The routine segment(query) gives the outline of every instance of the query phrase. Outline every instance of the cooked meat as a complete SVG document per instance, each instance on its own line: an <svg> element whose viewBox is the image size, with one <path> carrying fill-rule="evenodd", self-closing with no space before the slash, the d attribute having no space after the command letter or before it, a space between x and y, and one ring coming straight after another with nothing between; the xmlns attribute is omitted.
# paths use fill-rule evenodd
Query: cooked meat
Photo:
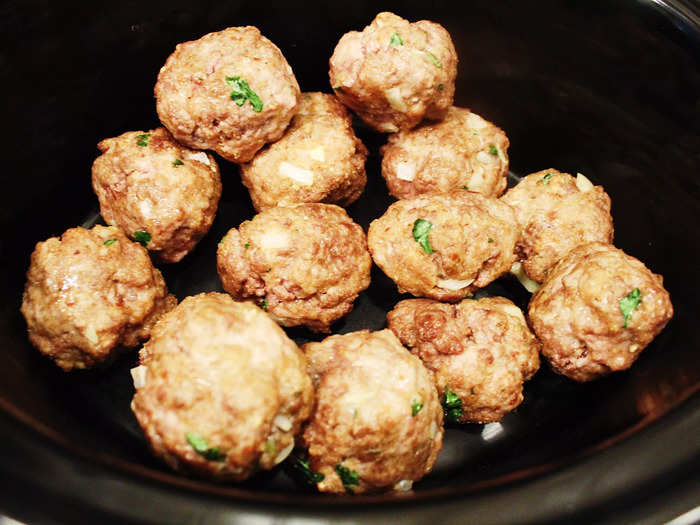
<svg viewBox="0 0 700 525"><path fill-rule="evenodd" d="M228 160L235 162L248 162L264 144L279 139L298 108L300 92L295 76L280 50L253 26L229 28L205 35L198 40L178 44L160 71L155 88L158 115L162 123L173 135L178 142L195 149L212 149Z"/></svg>
<svg viewBox="0 0 700 525"><path fill-rule="evenodd" d="M448 32L439 24L424 20L412 23L392 13L384 12L378 14L371 24L361 32L353 31L345 34L338 43L330 60L330 82L339 99L359 115L368 125L381 132L393 132L410 129L419 123L423 118L442 119L453 102L458 61L455 49Z"/></svg>
<svg viewBox="0 0 700 525"><path fill-rule="evenodd" d="M162 262L179 262L208 231L213 221L221 192L219 170L213 155L188 149L175 142L169 132L162 127L146 133L141 131L128 132L116 137L103 140L97 146L103 154L94 161L92 169L92 185L100 203L101 213L106 222L122 229L131 239L141 242Z"/></svg>
<svg viewBox="0 0 700 525"><path fill-rule="evenodd" d="M332 323L349 312L357 295L369 286L371 261L364 232L347 214L344 209L330 204L306 203L287 207L271 208L242 223L238 229L231 229L220 243L217 254L217 267L224 289L238 300L253 299L265 309L283 326L305 325L315 331L328 332Z"/></svg>
<svg viewBox="0 0 700 525"><path fill-rule="evenodd" d="M155 454L165 460L173 469L181 469L220 481L245 479L259 469L267 470L282 462L294 447L294 437L310 414L313 404L313 389L302 352L267 315L251 303L236 303L226 294L208 293L187 298L155 326L151 340L140 351L140 366L132 370L136 391L131 406Z"/></svg>
<svg viewBox="0 0 700 525"><path fill-rule="evenodd" d="M309 343L303 346L316 389L317 404L309 424L304 431L302 440L309 452L311 468L325 477L316 485L320 491L338 493L360 493L393 489L404 490L430 472L442 445L442 411L436 390L429 373L418 359L404 348L390 330L375 332L363 331L329 337L319 343Z"/></svg>
<svg viewBox="0 0 700 525"><path fill-rule="evenodd" d="M414 129L389 135L388 142L382 149L382 174L392 195L400 199L411 198L423 193L444 192L460 188L494 197L500 196L506 188L509 163L507 153L509 142L504 132L493 124L465 108L451 107L444 120L436 123L425 122Z"/></svg>
<svg viewBox="0 0 700 525"><path fill-rule="evenodd" d="M609 244L591 243L577 247L551 269L541 288L532 296L528 315L531 326L543 345L542 352L555 371L578 381L588 381L609 373L629 368L643 350L666 325L674 313L668 292L664 289L662 276L654 274L641 262Z"/></svg>
<svg viewBox="0 0 700 525"><path fill-rule="evenodd" d="M303 93L299 112L293 118L291 124L281 139L258 152L252 161L241 166L241 175L243 182L249 190L255 208L259 211L275 206L306 202L322 202L347 206L354 202L362 193L366 184L365 161L368 151L354 133L351 118L346 108L332 95L320 93Z"/></svg>
<svg viewBox="0 0 700 525"><path fill-rule="evenodd" d="M33 252L25 286L21 311L26 320L30 342L64 370L84 369L106 361L115 354L119 347L134 347L149 336L153 326L160 316L174 307L177 301L174 296L168 294L162 275L152 264L147 252L142 246L129 240L119 228L98 226L91 229L73 228L64 232L60 238L54 237L37 244Z"/></svg>

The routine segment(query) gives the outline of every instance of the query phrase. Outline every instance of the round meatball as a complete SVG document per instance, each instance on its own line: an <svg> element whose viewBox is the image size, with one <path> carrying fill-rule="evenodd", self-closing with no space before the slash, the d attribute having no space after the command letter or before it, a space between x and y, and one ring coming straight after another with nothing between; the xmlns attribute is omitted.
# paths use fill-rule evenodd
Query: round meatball
<svg viewBox="0 0 700 525"><path fill-rule="evenodd" d="M302 436L303 443L308 449L310 467L324 477L316 484L320 491L338 493L361 493L390 489L405 490L430 471L442 446L443 430L443 415L435 385L421 361L406 350L390 330L376 332L361 331L348 334L331 336L319 343L309 343L302 347L307 357L316 390L317 404L313 415Z"/></svg>
<svg viewBox="0 0 700 525"><path fill-rule="evenodd" d="M32 254L20 310L26 319L30 341L41 352L51 358L65 371L88 368L106 361L115 354L119 347L134 347L150 335L152 327L161 316L176 305L176 298L168 293L162 275L153 265L146 250L138 244L130 241L119 228L98 226L91 229L73 228L56 237L38 243Z"/></svg>
<svg viewBox="0 0 700 525"><path fill-rule="evenodd" d="M212 155L191 150L178 144L164 127L145 132L140 131L128 132L116 137L103 140L97 145L102 153L92 165L92 185L99 200L101 213L106 222L122 229L131 239L139 241L162 262L179 262L208 231L213 221L221 192L219 169Z"/></svg>
<svg viewBox="0 0 700 525"><path fill-rule="evenodd" d="M545 280L549 269L577 246L590 242L613 243L613 221L610 213L611 205L610 198L601 186L595 186L580 173L576 178L553 169L549 169L527 175L501 198L514 209L520 228L519 237L516 248L523 269L529 278L537 282Z"/></svg>
<svg viewBox="0 0 700 525"><path fill-rule="evenodd" d="M284 326L305 325L314 331L327 332L332 323L352 310L353 302L359 293L369 286L371 261L364 232L347 214L344 209L334 205L317 203L307 203L286 207L271 208L242 223L238 229L231 229L219 244L217 255L217 267L224 289L238 300L253 299Z"/></svg>
<svg viewBox="0 0 700 525"><path fill-rule="evenodd" d="M363 192L366 182L365 164L367 150L361 141L355 136L348 111L333 95L318 93L304 93L299 111L293 118L290 126L281 139L258 152L251 162L241 165L241 175L244 185L248 188L255 209L259 211L275 206L306 202L323 202L347 206L354 202Z"/></svg>
<svg viewBox="0 0 700 525"><path fill-rule="evenodd" d="M434 373L435 381L449 421L485 423L499 421L523 401L523 382L531 378L539 367L539 343L528 327L522 311L509 300L501 297L490 297L477 300L466 299L457 304L442 303L427 299L410 299L399 302L387 316L388 326L409 349L422 360L426 367Z"/></svg>
<svg viewBox="0 0 700 525"><path fill-rule="evenodd" d="M226 159L235 162L248 162L264 144L279 139L295 113L299 104L300 92L295 76L280 50L253 26L228 28L222 31L207 34L198 40L179 44L161 69L155 87L158 114L161 121L178 142L195 149L212 149Z"/></svg>
<svg viewBox="0 0 700 525"><path fill-rule="evenodd" d="M662 276L654 274L641 262L609 244L591 243L576 248L550 270L546 280L530 301L528 317L534 331L542 344L542 352L554 370L577 381L588 381L609 373L629 368L643 350L666 325L674 313L668 292L664 289Z"/></svg>
<svg viewBox="0 0 700 525"><path fill-rule="evenodd" d="M256 306L250 303L237 303L225 294L207 293L187 298L155 326L152 337L140 352L140 366L132 370L136 390L131 407L154 453L175 469L181 469L221 481L246 479L259 469L268 470L283 461L294 447L294 439L304 421L309 417L313 404L313 388L304 356L292 340Z"/></svg>
<svg viewBox="0 0 700 525"><path fill-rule="evenodd" d="M446 194L426 194L393 203L381 217L370 224L368 235L369 249L376 264L397 284L399 291L440 300L457 301L472 294L475 290L484 287L509 270L516 258L514 248L517 235L517 225L512 208L496 199L463 190L456 190Z"/></svg>
<svg viewBox="0 0 700 525"><path fill-rule="evenodd" d="M425 123L414 129L390 135L387 144L382 147L382 173L390 193L396 198L403 199L431 192L445 192L460 188L495 197L500 196L506 188L509 163L507 153L509 142L504 132L493 124L465 108L451 107L443 121L435 123Z"/></svg>
<svg viewBox="0 0 700 525"><path fill-rule="evenodd" d="M410 129L419 123L423 118L442 119L453 102L458 61L455 49L448 32L439 24L424 20L412 23L392 13L384 12L377 15L373 22L361 32L353 31L345 34L338 43L330 60L330 83L341 101L353 110L370 126L380 132L393 132Z"/></svg>

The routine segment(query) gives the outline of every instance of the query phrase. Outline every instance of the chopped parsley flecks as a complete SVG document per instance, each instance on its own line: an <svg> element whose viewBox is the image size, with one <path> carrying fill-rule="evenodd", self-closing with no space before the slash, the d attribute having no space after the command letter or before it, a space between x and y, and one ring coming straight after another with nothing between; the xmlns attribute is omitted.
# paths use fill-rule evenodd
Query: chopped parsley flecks
<svg viewBox="0 0 700 525"><path fill-rule="evenodd" d="M261 306L263 310L267 310L268 308L268 302L266 298L264 298Z"/></svg>
<svg viewBox="0 0 700 525"><path fill-rule="evenodd" d="M411 406L412 417L416 417L423 407L423 402L419 399L414 399Z"/></svg>
<svg viewBox="0 0 700 525"><path fill-rule="evenodd" d="M172 164L175 168L176 167L183 165L185 163L180 159L175 159Z"/></svg>
<svg viewBox="0 0 700 525"><path fill-rule="evenodd" d="M498 154L498 148L493 144L489 144L489 153L494 156L497 156Z"/></svg>
<svg viewBox="0 0 700 525"><path fill-rule="evenodd" d="M347 492L353 493L352 492L351 486L355 485L359 485L359 476L357 472L346 467L341 464L337 464L335 468L336 472L340 478Z"/></svg>
<svg viewBox="0 0 700 525"><path fill-rule="evenodd" d="M226 459L226 455L221 453L220 452L218 447L210 447L205 439L197 434L191 433L187 433L185 436L187 441L194 450L200 455L206 459L212 461L223 461Z"/></svg>
<svg viewBox="0 0 700 525"><path fill-rule="evenodd" d="M458 396L447 387L446 388L443 397L442 404L444 415L448 422L459 422L461 419L463 414L462 409L462 401Z"/></svg>
<svg viewBox="0 0 700 525"><path fill-rule="evenodd" d="M468 185L464 185L460 187L460 189L465 190L467 190L468 192L469 188Z"/></svg>
<svg viewBox="0 0 700 525"><path fill-rule="evenodd" d="M426 60L427 60L434 64L437 68L442 68L442 64L438 58L433 54L429 51L426 50L424 51Z"/></svg>
<svg viewBox="0 0 700 525"><path fill-rule="evenodd" d="M396 47L401 46L403 45L403 41L399 34L396 31L391 37L389 45L392 46Z"/></svg>
<svg viewBox="0 0 700 525"><path fill-rule="evenodd" d="M305 461L301 459L297 459L295 465L297 469L301 472L307 482L314 485L324 480L325 476L312 470L308 461Z"/></svg>
<svg viewBox="0 0 700 525"><path fill-rule="evenodd" d="M226 82L231 88L230 98L239 106L242 106L248 100L255 112L260 112L263 107L263 103L257 94L249 87L248 83L239 76L233 77L226 77Z"/></svg>
<svg viewBox="0 0 700 525"><path fill-rule="evenodd" d="M249 249L250 245L249 241L248 243L247 241L245 244L244 242L244 247L245 249Z"/></svg>
<svg viewBox="0 0 700 525"><path fill-rule="evenodd" d="M538 184L547 185L552 177L554 176L554 173L547 173L539 182L538 180Z"/></svg>
<svg viewBox="0 0 700 525"><path fill-rule="evenodd" d="M104 243L105 246L109 246L117 241L115 240L117 239L112 238L111 239L107 239Z"/></svg>
<svg viewBox="0 0 700 525"><path fill-rule="evenodd" d="M137 135L137 145L143 147L147 147L149 143L149 141L151 134L149 133L144 133L146 134L141 134Z"/></svg>
<svg viewBox="0 0 700 525"><path fill-rule="evenodd" d="M138 242L143 246L146 247L151 240L151 236L147 231L139 230L140 231L135 231L133 235L134 239Z"/></svg>
<svg viewBox="0 0 700 525"><path fill-rule="evenodd" d="M443 85L445 84L438 84L438 86L437 87L439 91L443 91L445 86Z"/></svg>
<svg viewBox="0 0 700 525"><path fill-rule="evenodd" d="M624 321L623 328L627 328L632 312L637 309L642 300L642 296L641 292L639 288L636 288L625 297L619 300L619 304L621 312L624 317Z"/></svg>
<svg viewBox="0 0 700 525"><path fill-rule="evenodd" d="M429 254L434 252L430 244L428 235L433 226L433 225L430 221L423 219L417 219L414 223L412 233L415 240L423 248L424 252Z"/></svg>

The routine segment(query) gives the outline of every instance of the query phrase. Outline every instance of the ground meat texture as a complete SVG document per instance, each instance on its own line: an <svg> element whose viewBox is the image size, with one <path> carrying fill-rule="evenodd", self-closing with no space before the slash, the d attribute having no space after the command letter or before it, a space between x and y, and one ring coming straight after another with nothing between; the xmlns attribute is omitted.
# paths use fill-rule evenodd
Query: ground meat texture
<svg viewBox="0 0 700 525"><path fill-rule="evenodd" d="M446 194L426 194L396 202L379 218L370 224L368 235L369 248L375 263L397 284L399 291L438 300L457 301L472 294L474 290L484 287L510 269L516 258L514 248L517 235L517 225L512 209L497 199L464 190L456 190Z"/></svg>
<svg viewBox="0 0 700 525"><path fill-rule="evenodd" d="M300 110L293 118L291 124L281 139L258 152L251 162L241 165L241 178L249 191L255 208L259 211L275 206L306 202L322 202L348 206L360 196L366 184L365 162L368 150L354 134L351 118L346 108L332 95L320 93L303 93Z"/></svg>
<svg viewBox="0 0 700 525"><path fill-rule="evenodd" d="M551 269L540 289L531 298L528 315L530 324L543 345L542 352L554 370L577 381L588 381L609 373L629 368L643 350L666 325L674 313L668 292L664 289L662 276L654 274L641 262L609 244L591 243L576 248Z"/></svg>
<svg viewBox="0 0 700 525"><path fill-rule="evenodd" d="M300 92L295 76L280 50L254 27L230 27L222 31L207 34L198 40L179 44L161 69L155 87L158 114L161 121L178 142L195 149L212 149L228 160L235 162L248 162L264 144L279 139L298 108Z"/></svg>
<svg viewBox="0 0 700 525"><path fill-rule="evenodd" d="M316 485L321 492L360 493L392 489L405 490L430 471L442 446L443 430L442 411L434 383L421 361L406 350L390 330L375 332L363 331L329 337L319 343L310 343L303 346L316 389L317 404L309 424L304 431L301 441L308 448L310 468L325 477Z"/></svg>
<svg viewBox="0 0 700 525"><path fill-rule="evenodd" d="M317 203L307 203L286 207L270 208L228 232L219 245L217 255L217 267L224 289L238 300L253 299L284 326L305 325L314 331L327 332L332 323L349 312L357 295L369 286L371 261L364 232L347 214L344 209L334 205Z"/></svg>
<svg viewBox="0 0 700 525"><path fill-rule="evenodd" d="M541 282L546 279L549 269L577 246L594 241L613 243L613 223L610 211L611 207L610 198L601 186L595 186L580 173L576 178L553 169L548 169L528 175L506 193L501 199L514 208L520 227L519 237L516 249L526 274L534 281Z"/></svg>
<svg viewBox="0 0 700 525"><path fill-rule="evenodd" d="M142 242L161 262L179 262L208 231L213 221L221 192L219 169L212 155L188 149L175 142L169 132L162 127L148 132L138 131L128 132L116 137L103 140L97 146L103 154L94 161L92 169L92 184L100 203L101 213L106 222L122 229L130 238Z"/></svg>
<svg viewBox="0 0 700 525"><path fill-rule="evenodd" d="M370 126L380 132L393 132L410 129L419 123L423 118L442 119L453 102L458 61L455 49L448 32L439 24L424 20L412 23L392 13L384 12L377 15L373 22L361 32L351 31L340 39L330 60L330 84L342 102L353 110Z"/></svg>
<svg viewBox="0 0 700 525"><path fill-rule="evenodd" d="M27 323L29 339L33 345L65 371L88 368L111 359L120 347L134 347L149 336L156 321L176 304L176 298L168 293L162 275L152 264L145 248L131 241L118 228L98 226L91 229L73 228L66 231L60 238L56 237L38 243L32 254L26 281L21 309Z"/></svg>
<svg viewBox="0 0 700 525"><path fill-rule="evenodd" d="M388 326L408 349L419 357L434 376L441 400L445 403L447 389L459 398L459 407L456 411L446 410L448 421L485 423L499 421L523 401L523 382L531 378L539 367L539 343L528 327L522 311L509 300L501 297L490 297L477 300L466 299L456 305L425 299L410 299L399 302L387 316Z"/></svg>
<svg viewBox="0 0 700 525"><path fill-rule="evenodd" d="M413 129L390 135L387 144L382 147L382 175L392 196L401 199L410 198L423 193L444 192L460 188L495 197L500 196L506 188L509 163L507 153L509 142L504 132L493 124L465 108L451 107L443 121L435 123L425 123Z"/></svg>
<svg viewBox="0 0 700 525"><path fill-rule="evenodd" d="M172 467L222 481L245 479L259 469L268 470L283 461L291 451L303 421L309 417L313 403L313 389L302 352L264 312L251 303L236 303L226 294L208 293L187 298L155 326L151 340L140 351L140 366L132 370L136 391L131 406L153 452Z"/></svg>

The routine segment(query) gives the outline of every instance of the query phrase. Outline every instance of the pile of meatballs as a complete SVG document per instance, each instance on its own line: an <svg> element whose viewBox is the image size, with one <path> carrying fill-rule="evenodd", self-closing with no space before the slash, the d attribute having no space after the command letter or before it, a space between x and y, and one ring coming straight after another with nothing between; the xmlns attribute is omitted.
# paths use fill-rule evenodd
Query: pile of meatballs
<svg viewBox="0 0 700 525"><path fill-rule="evenodd" d="M139 366L132 370L135 392L131 407L153 452L173 468L219 481L240 481L289 459L318 491L355 494L390 490L405 491L430 471L441 449L445 423L497 422L523 402L523 384L539 370L541 354L554 371L579 382L628 368L671 318L674 311L661 279L638 260L614 247L610 196L583 176L548 169L528 175L506 192L509 141L503 130L470 110L453 106L458 58L449 34L441 25L428 21L410 22L391 13L380 13L366 28L343 35L330 58L330 85L334 93L301 93L296 78L280 50L254 27L232 27L177 46L159 73L155 89L160 128L130 132L100 141L91 179L106 226L72 229L38 244L32 254L21 307L31 343L65 371L107 365L121 351L141 345ZM215 263L225 293L205 292L177 302L154 264L177 263L209 232L222 190L217 158L238 164L257 215L230 229L218 244ZM401 300L387 315L387 329L335 335L298 347L281 327L304 326L315 332L330 333L333 323L351 311L358 294L369 287L373 261L410 299ZM395 202L364 231L344 210L365 191L367 149L353 132L352 113L377 132L390 134L382 150L381 173ZM474 293L509 272L516 275L532 294L526 315L506 297L474 297Z"/></svg>

